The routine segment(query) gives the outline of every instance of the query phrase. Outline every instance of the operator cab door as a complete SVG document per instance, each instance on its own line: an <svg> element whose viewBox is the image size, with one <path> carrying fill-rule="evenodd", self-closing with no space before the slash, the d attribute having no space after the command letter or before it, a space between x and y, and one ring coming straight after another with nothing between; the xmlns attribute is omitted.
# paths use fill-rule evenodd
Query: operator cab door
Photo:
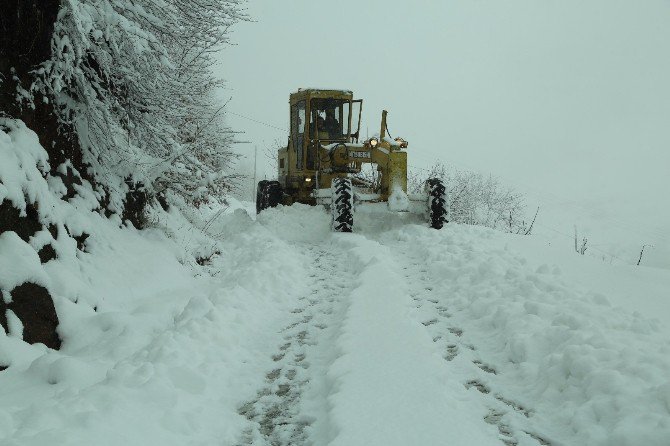
<svg viewBox="0 0 670 446"><path fill-rule="evenodd" d="M337 142L345 143L350 139L351 119L351 101L346 99L324 98L313 98L310 102L310 141L308 146L306 163L307 169L314 170L319 169L317 156L319 147Z"/></svg>
<svg viewBox="0 0 670 446"><path fill-rule="evenodd" d="M304 100L298 102L291 107L291 135L292 147L289 149L293 152L295 161L295 168L299 171L303 170L304 166L304 155L305 141L306 143L305 132L307 123L306 116L306 101Z"/></svg>
<svg viewBox="0 0 670 446"><path fill-rule="evenodd" d="M340 141L345 142L348 138L350 133L351 119L351 102L345 99L319 98L315 98L311 100L310 108L311 112L310 121L310 137L314 140L318 140L329 143Z"/></svg>

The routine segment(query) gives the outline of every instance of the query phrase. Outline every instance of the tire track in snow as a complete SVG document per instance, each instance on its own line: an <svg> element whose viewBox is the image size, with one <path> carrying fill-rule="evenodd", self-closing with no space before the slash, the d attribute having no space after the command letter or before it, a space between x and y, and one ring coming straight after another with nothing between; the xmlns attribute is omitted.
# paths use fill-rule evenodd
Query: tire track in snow
<svg viewBox="0 0 670 446"><path fill-rule="evenodd" d="M268 445L273 446L314 445L313 424L327 422L327 409L325 396L320 403L322 407L315 413L313 407L307 415L302 410L304 396L308 391L317 392L320 381L325 375L332 358L331 343L337 337L353 284L351 267L344 253L338 253L335 245L314 245L305 247L313 263L309 266L308 273L313 282L311 294L300 297L298 306L291 310L290 321L279 334L281 341L272 357L275 367L266 373L256 397L240 406L238 410L250 423L238 445Z"/></svg>
<svg viewBox="0 0 670 446"><path fill-rule="evenodd" d="M557 446L542 435L538 434L530 421L534 411L506 397L502 392L492 390L495 383L494 378L500 374L495 365L484 360L482 354L475 345L469 342L465 327L467 320L448 307L448 301L439 290L434 289L435 280L431 277L424 258L420 258L407 249L388 246L397 252L399 258L405 264L403 271L412 298L421 317L420 321L432 337L433 342L438 345L444 359L450 363L458 358L459 369L472 377L463 383L467 389L473 388L478 391L484 405L488 406L488 413L484 418L485 422L497 427L500 441L507 446L528 445Z"/></svg>

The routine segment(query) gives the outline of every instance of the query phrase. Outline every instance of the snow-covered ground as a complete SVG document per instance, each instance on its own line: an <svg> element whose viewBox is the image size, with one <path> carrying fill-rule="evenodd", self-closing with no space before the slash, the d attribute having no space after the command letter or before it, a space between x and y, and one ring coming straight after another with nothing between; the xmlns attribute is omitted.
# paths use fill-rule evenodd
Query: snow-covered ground
<svg viewBox="0 0 670 446"><path fill-rule="evenodd" d="M597 260L550 251L531 237L511 236L482 228L452 225L438 232L409 217L359 213L357 234L331 234L327 212L301 205L265 211L255 222L239 204L218 214L214 208L203 219L209 232L192 238L200 244L210 236L221 253L202 267L183 257L195 226L177 213L163 215L156 225L169 232L122 230L101 220L98 240L71 279L104 302L97 309L62 301L56 306L62 318L63 349L57 353L38 346L24 347L15 337L0 335L0 348L22 350L21 358L0 374L0 443L8 445L147 445L245 445L397 445L512 445L667 445L670 438L670 333L668 329L670 274L660 270L605 265Z"/></svg>
<svg viewBox="0 0 670 446"><path fill-rule="evenodd" d="M440 231L431 230L418 216L379 212L379 206L358 208L354 234L332 234L329 214L320 208L298 205L269 209L255 219L251 204L231 199L196 211L174 205L169 212L155 211L149 216L152 229L138 231L95 213L83 187L81 200L58 199L59 182L29 167L44 156L31 133L16 127L3 140L3 178L22 173L1 192L16 202L33 193L61 225L90 234L81 250L66 236L51 238L43 230L27 242L6 231L0 237L0 285L8 288L29 279L49 287L60 321L61 351L21 342L21 324L10 318L10 332L0 334L0 388L0 444L5 445L298 445L549 445L668 446L670 436L670 271L605 263L558 247L547 247L544 239L505 234L484 228L450 224ZM35 250L48 239L55 246L58 257L41 265Z"/></svg>

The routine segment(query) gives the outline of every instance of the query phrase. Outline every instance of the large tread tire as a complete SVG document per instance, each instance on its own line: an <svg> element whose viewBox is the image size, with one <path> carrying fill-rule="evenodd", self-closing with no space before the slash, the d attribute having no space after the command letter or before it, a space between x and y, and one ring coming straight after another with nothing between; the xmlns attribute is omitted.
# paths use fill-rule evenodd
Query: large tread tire
<svg viewBox="0 0 670 446"><path fill-rule="evenodd" d="M332 197L331 209L332 215L332 229L336 232L352 232L353 228L353 206L354 200L352 183L350 178L334 178L331 185Z"/></svg>
<svg viewBox="0 0 670 446"><path fill-rule="evenodd" d="M283 192L281 184L277 181L269 181L266 187L266 200L268 207L275 207L282 203Z"/></svg>
<svg viewBox="0 0 670 446"><path fill-rule="evenodd" d="M441 229L449 220L449 207L446 187L443 182L443 181L437 178L431 178L426 181L425 186L426 193L428 194L428 200L429 222L431 227L435 229Z"/></svg>
<svg viewBox="0 0 670 446"><path fill-rule="evenodd" d="M270 207L275 207L281 203L283 194L281 184L277 181L262 180L258 184L256 198L256 208L257 214Z"/></svg>
<svg viewBox="0 0 670 446"><path fill-rule="evenodd" d="M258 182L256 192L256 213L258 214L267 207L265 203L264 196L265 189L268 182L267 180L262 180Z"/></svg>

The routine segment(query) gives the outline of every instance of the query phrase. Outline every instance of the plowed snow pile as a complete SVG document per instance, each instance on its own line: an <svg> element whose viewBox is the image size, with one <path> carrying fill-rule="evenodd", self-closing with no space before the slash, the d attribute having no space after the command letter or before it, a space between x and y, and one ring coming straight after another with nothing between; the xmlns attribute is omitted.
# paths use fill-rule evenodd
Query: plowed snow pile
<svg viewBox="0 0 670 446"><path fill-rule="evenodd" d="M329 215L321 209L298 205L267 210L255 222L238 203L225 210L205 208L187 218L175 211L154 215L156 230L135 231L73 205L66 209L91 228L89 250L74 257L33 265L44 280L59 284L56 300L63 346L60 352L22 342L16 333L0 333L0 356L13 358L8 368L0 372L0 445L385 445L550 445L667 446L670 442L670 275L668 271L606 266L596 260L547 249L529 237L510 236L482 228L454 225L437 232L413 217L358 210L356 234L331 234ZM218 253L197 264L194 252ZM2 251L3 263L12 253Z"/></svg>

